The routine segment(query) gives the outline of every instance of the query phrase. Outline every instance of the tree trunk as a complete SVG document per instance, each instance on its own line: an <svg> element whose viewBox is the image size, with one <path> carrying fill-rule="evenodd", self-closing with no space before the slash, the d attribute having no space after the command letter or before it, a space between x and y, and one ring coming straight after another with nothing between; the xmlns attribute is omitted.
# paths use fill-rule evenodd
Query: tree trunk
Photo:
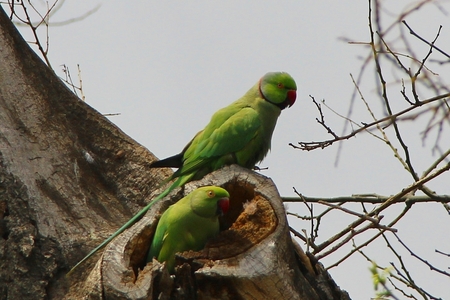
<svg viewBox="0 0 450 300"><path fill-rule="evenodd" d="M0 299L145 299L155 297L165 299L346 299L319 264L312 264L291 240L283 205L274 185L269 179L236 166L227 167L185 187L186 192L200 185L211 184L223 186L230 191L232 209L221 222L224 230L200 252L183 253L178 259L180 264L175 277L169 275L163 264L155 262L145 265L145 258L159 213L171 203L182 197L183 191L178 189L154 206L146 216L107 246L102 255L95 256L84 264L70 277L64 276L72 266L125 222L152 198L159 183L172 173L168 170L154 170L147 167L155 158L150 152L127 136L103 116L77 98L35 54L21 37L4 12L0 9L0 269Z"/></svg>

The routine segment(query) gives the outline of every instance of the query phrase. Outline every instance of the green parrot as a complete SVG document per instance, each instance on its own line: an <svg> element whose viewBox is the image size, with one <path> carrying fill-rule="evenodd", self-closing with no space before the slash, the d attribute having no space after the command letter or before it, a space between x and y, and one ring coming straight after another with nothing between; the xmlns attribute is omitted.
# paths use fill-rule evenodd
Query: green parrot
<svg viewBox="0 0 450 300"><path fill-rule="evenodd" d="M179 169L167 180L178 179L168 188L168 192L192 180L199 180L209 173L226 165L236 164L248 168L252 168L265 157L270 148L272 135L279 115L283 109L294 104L296 97L296 83L288 73L274 72L265 75L242 97L228 106L217 111L212 117L208 125L193 138L185 147L181 153L159 161L153 162L150 166L151 168L162 167L171 167Z"/></svg>
<svg viewBox="0 0 450 300"><path fill-rule="evenodd" d="M225 189L214 186L205 186L195 190L171 206L164 212L159 221L156 229L148 255L147 261L150 262L154 257L161 262L165 261L170 272L173 273L175 265L175 253L191 250L196 251L200 250L205 247L206 241L219 233L219 222L218 217L226 213L229 207L229 194Z"/></svg>
<svg viewBox="0 0 450 300"><path fill-rule="evenodd" d="M296 84L294 80L287 72L269 72L262 77L245 95L228 106L217 111L212 117L209 123L202 131L198 132L179 154L150 164L150 168L171 167L179 169L164 182L175 180L171 185L108 238L104 241L73 267L69 273L142 217L154 203L166 196L173 190L193 180L199 180L207 174L226 165L236 164L251 169L265 157L270 148L272 135L278 118L282 110L293 105L296 99Z"/></svg>

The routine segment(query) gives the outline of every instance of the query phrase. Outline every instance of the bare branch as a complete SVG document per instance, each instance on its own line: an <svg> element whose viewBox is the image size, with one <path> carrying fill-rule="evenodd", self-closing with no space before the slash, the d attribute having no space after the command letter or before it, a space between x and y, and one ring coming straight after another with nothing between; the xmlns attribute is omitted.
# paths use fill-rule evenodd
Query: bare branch
<svg viewBox="0 0 450 300"><path fill-rule="evenodd" d="M450 257L450 253L445 253L437 249L436 248L435 252L446 256L449 257Z"/></svg>
<svg viewBox="0 0 450 300"><path fill-rule="evenodd" d="M377 204L381 204L392 197L387 196L383 196L374 194L357 194L357 195L338 197L331 198L319 197L310 197L302 195L302 198L294 197L282 197L283 202L296 202L319 203L356 203ZM450 203L450 195L435 195L434 197L424 196L415 196L408 195L396 199L391 204L405 203L405 201L415 204L416 203L426 203L431 202Z"/></svg>
<svg viewBox="0 0 450 300"><path fill-rule="evenodd" d="M439 52L445 56L450 59L450 55L445 52L436 46L434 45L434 41L430 43L413 31L411 27L409 26L405 20L402 21L402 22L408 29L411 35L415 36L417 38L431 47ZM441 30L442 26L440 26L439 31Z"/></svg>
<svg viewBox="0 0 450 300"><path fill-rule="evenodd" d="M380 124L386 127L392 124L398 117L403 115L413 110L433 102L445 99L445 98L450 97L450 92L445 94L439 95L419 102L399 112L385 117L364 125L357 129L346 135L340 136L336 138L328 140L316 142L298 142L299 146L294 145L291 143L288 144L295 149L310 151L315 149L328 147L336 142L350 139L359 133L370 129L378 124Z"/></svg>
<svg viewBox="0 0 450 300"><path fill-rule="evenodd" d="M446 276L450 277L450 273L449 273L438 268L437 268L427 261L416 254L400 239L398 235L394 233L395 238L396 237L398 241L410 254L411 255L426 265L432 270L442 274Z"/></svg>

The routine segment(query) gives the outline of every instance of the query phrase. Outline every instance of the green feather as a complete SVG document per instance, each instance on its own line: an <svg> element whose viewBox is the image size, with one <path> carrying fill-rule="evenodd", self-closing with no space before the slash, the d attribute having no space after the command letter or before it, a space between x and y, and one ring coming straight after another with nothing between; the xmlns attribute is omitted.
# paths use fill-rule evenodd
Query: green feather
<svg viewBox="0 0 450 300"><path fill-rule="evenodd" d="M198 251L205 247L207 240L219 233L219 223L218 218L225 201L226 211L228 208L229 195L227 191L222 188L213 186L205 186L197 189L186 196L168 208L161 217L158 223L149 252L147 261L151 261L155 256L160 263L165 261L170 272L173 273L175 264L175 253L191 250Z"/></svg>

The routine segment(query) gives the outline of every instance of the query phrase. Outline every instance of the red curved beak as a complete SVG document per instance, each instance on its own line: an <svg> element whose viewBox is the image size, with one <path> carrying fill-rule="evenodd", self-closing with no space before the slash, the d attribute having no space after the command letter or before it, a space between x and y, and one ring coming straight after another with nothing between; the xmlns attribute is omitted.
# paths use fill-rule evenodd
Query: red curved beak
<svg viewBox="0 0 450 300"><path fill-rule="evenodd" d="M288 102L288 107L290 107L295 103L296 97L296 90L291 90L287 92L287 99L289 103Z"/></svg>
<svg viewBox="0 0 450 300"><path fill-rule="evenodd" d="M218 204L218 208L220 211L220 215L226 214L228 212L229 208L229 199L228 197L224 197L220 199L219 198Z"/></svg>

